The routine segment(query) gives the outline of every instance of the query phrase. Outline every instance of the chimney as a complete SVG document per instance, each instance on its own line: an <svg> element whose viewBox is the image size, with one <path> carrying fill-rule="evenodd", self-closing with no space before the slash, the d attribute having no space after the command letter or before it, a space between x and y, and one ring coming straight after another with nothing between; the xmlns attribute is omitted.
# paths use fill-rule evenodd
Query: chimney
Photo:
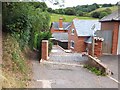
<svg viewBox="0 0 120 90"><path fill-rule="evenodd" d="M60 17L59 22L59 29L62 30L63 30L63 19L64 18Z"/></svg>

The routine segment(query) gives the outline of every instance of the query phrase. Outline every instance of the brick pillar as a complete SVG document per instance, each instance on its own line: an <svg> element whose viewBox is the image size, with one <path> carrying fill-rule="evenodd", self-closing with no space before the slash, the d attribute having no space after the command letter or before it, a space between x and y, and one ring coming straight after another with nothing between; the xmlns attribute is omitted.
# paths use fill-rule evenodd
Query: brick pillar
<svg viewBox="0 0 120 90"><path fill-rule="evenodd" d="M97 42L95 39L94 51L94 55L97 57L98 57L102 55L102 41L97 40ZM89 50L88 54L91 55L92 55L92 45L90 44L88 44L88 50L89 48L88 52Z"/></svg>
<svg viewBox="0 0 120 90"><path fill-rule="evenodd" d="M98 41L100 40L96 41L96 46L95 44L94 52L95 56L99 57L100 56L102 55L102 41Z"/></svg>
<svg viewBox="0 0 120 90"><path fill-rule="evenodd" d="M114 24L113 36L112 47L112 54L115 55L117 54L117 50L118 40L118 36L119 24L120 23L116 22Z"/></svg>
<svg viewBox="0 0 120 90"><path fill-rule="evenodd" d="M40 59L44 60L47 60L48 58L48 40L42 40L42 49L41 54L42 52L42 58Z"/></svg>

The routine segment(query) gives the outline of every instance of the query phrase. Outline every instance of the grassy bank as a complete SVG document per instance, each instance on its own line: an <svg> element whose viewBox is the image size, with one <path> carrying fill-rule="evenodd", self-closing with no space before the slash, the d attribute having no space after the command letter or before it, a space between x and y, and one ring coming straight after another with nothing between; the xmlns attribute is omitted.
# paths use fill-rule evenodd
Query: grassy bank
<svg viewBox="0 0 120 90"><path fill-rule="evenodd" d="M64 22L72 22L73 19L76 18L83 20L93 20L97 18L88 17L84 17L71 15L67 15L57 14L51 14L51 22L58 22L59 18L62 17L64 18Z"/></svg>
<svg viewBox="0 0 120 90"><path fill-rule="evenodd" d="M10 35L11 34L7 34L5 35L4 33L3 38L3 59L2 70L3 76L6 78L3 78L4 80L2 85L4 85L1 87L6 88L23 88L28 86L31 74L31 64L27 57L26 58L25 52L26 52L30 51L28 47L25 47L27 48L23 51L21 51L18 43L15 38Z"/></svg>

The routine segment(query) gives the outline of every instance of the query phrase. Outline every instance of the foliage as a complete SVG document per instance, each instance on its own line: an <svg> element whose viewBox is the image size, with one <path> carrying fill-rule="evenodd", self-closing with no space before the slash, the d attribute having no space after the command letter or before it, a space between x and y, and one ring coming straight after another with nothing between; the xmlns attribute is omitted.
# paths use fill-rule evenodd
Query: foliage
<svg viewBox="0 0 120 90"><path fill-rule="evenodd" d="M14 71L18 70L21 71L23 73L27 72L26 71L25 61L23 60L22 59L19 54L18 52L13 52L12 55L13 60L15 64L14 63L13 70Z"/></svg>
<svg viewBox="0 0 120 90"><path fill-rule="evenodd" d="M111 4L103 4L102 7L110 7L114 6L110 3Z"/></svg>
<svg viewBox="0 0 120 90"><path fill-rule="evenodd" d="M106 74L100 70L95 67L93 67L89 65L84 65L84 68L86 68L97 75L97 76L102 75L100 76L105 76Z"/></svg>
<svg viewBox="0 0 120 90"><path fill-rule="evenodd" d="M66 22L72 22L73 19L77 18L83 20L92 20L97 18L88 17L82 16L69 15L65 15L57 14L51 14L51 23L54 22L58 22L60 17L63 17L65 23Z"/></svg>
<svg viewBox="0 0 120 90"><path fill-rule="evenodd" d="M100 14L100 12L94 12L90 15L95 18L99 18Z"/></svg>
<svg viewBox="0 0 120 90"><path fill-rule="evenodd" d="M68 15L83 16L87 17L86 16L92 17L91 16L93 15L91 14L95 12L99 13L101 13L97 11L100 10L102 12L107 12L108 15L109 13L110 15L111 11L115 11L117 7L116 5L112 4L107 4L109 7L108 6L107 8L103 6L106 5L106 4L100 4L94 3L90 5L80 5L73 7L69 7L62 9L58 9L52 10L52 8L48 8L47 11L51 13L59 14ZM100 17L98 16L97 16L98 19ZM109 10L106 9L110 8L109 9ZM96 17L96 15L94 16Z"/></svg>
<svg viewBox="0 0 120 90"><path fill-rule="evenodd" d="M101 12L99 17L100 19L103 18L103 17L109 15L105 12Z"/></svg>
<svg viewBox="0 0 120 90"><path fill-rule="evenodd" d="M52 43L50 39L52 36L50 32L48 31L46 32L40 32L39 34L37 33L35 34L34 45L34 49L35 47L38 51L39 49L40 55L41 53L41 48L42 40L48 40L49 42L49 49L48 47L49 51L50 52L52 48ZM40 57L38 58L41 58L41 54Z"/></svg>
<svg viewBox="0 0 120 90"><path fill-rule="evenodd" d="M7 3L9 2L4 2L3 5L3 30L6 32L12 33L13 36L16 37L20 45L21 49L24 49L25 44L26 45L28 45L29 42L31 46L32 47L33 47L34 35L37 31L37 33L41 31L48 31L49 27L50 17L48 12L46 11L47 7L45 3L41 2L25 2L27 3L23 2L13 2Z"/></svg>
<svg viewBox="0 0 120 90"><path fill-rule="evenodd" d="M65 10L65 14L68 15L75 15L76 14L74 9L69 7L70 8L66 8Z"/></svg>
<svg viewBox="0 0 120 90"><path fill-rule="evenodd" d="M112 10L108 8L105 9L101 11L96 11L91 14L92 17L97 18L103 18L103 17L108 15L112 13Z"/></svg>

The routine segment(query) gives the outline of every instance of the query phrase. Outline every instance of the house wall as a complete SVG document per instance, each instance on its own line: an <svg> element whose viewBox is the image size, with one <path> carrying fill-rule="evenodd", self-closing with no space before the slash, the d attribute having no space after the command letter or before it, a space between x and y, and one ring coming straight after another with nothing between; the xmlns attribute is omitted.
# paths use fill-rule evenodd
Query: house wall
<svg viewBox="0 0 120 90"><path fill-rule="evenodd" d="M52 26L51 31L51 33L64 33L69 31L67 30L62 30L54 29Z"/></svg>
<svg viewBox="0 0 120 90"><path fill-rule="evenodd" d="M72 28L76 29L75 28L73 24L72 22L71 28L68 32L68 49L70 49L74 52L81 52L79 53L87 51L86 50L86 43L85 45L84 40L87 38L85 37L78 37L75 29L74 34L74 35L71 34ZM74 41L74 48L71 48L71 40Z"/></svg>
<svg viewBox="0 0 120 90"><path fill-rule="evenodd" d="M101 30L113 30L112 39L112 50L111 51L113 52L110 52L114 55L118 54L117 53L118 41L118 34L120 22L116 22L118 21L114 22L116 21L111 22L113 21L109 22L101 22ZM104 47L104 46L103 45L103 47Z"/></svg>

